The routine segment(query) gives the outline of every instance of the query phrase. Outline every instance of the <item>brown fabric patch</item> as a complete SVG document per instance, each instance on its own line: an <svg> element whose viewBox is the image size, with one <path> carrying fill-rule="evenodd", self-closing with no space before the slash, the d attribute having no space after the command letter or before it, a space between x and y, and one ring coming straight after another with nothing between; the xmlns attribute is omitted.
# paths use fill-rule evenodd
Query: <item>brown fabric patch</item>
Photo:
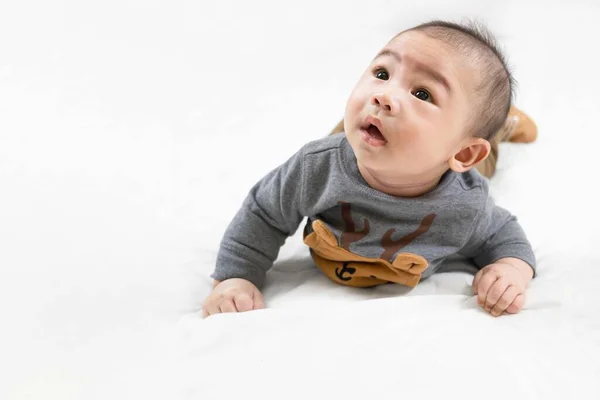
<svg viewBox="0 0 600 400"><path fill-rule="evenodd" d="M428 266L427 260L420 256L410 253L401 253L391 262L377 258L367 258L353 253L337 244L337 239L321 220L315 220L312 224L313 231L304 238L304 242L311 248L311 254L315 263L327 277L335 282L345 285L359 287L367 287L385 284L391 282L402 284L413 288L418 284L422 273Z"/></svg>

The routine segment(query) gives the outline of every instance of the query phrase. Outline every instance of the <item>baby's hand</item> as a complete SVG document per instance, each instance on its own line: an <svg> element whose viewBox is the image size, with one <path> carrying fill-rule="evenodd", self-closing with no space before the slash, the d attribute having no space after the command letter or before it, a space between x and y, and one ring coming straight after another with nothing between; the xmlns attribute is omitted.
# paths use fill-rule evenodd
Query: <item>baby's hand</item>
<svg viewBox="0 0 600 400"><path fill-rule="evenodd" d="M478 305L496 317L504 313L515 314L519 312L525 303L525 294L526 288L533 275L533 271L528 264L520 260L512 258L500 260L481 269L475 276L473 282L473 293L478 295Z"/></svg>
<svg viewBox="0 0 600 400"><path fill-rule="evenodd" d="M219 313L236 312L242 312L264 308L262 295L256 286L247 280L238 278L228 279L216 284L213 290L203 303L203 317Z"/></svg>

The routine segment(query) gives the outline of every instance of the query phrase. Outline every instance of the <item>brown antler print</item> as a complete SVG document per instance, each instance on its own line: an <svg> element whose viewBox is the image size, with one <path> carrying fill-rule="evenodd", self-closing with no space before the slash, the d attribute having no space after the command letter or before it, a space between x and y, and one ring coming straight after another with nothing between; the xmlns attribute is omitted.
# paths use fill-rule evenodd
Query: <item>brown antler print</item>
<svg viewBox="0 0 600 400"><path fill-rule="evenodd" d="M361 231L356 231L354 222L352 218L351 211L351 204L340 201L338 204L341 204L341 208L342 218L345 224L345 229L341 236L341 246L347 250L350 250L349 247L351 243L355 242L360 240L368 234L370 229L369 222L365 217L364 222L364 229Z"/></svg>
<svg viewBox="0 0 600 400"><path fill-rule="evenodd" d="M419 227L413 232L404 236L396 241L392 240L392 235L396 229L391 229L386 232L382 238L381 244L384 249L381 258L392 262L392 258L396 252L409 244L417 238L429 230L437 214L429 214L423 218Z"/></svg>

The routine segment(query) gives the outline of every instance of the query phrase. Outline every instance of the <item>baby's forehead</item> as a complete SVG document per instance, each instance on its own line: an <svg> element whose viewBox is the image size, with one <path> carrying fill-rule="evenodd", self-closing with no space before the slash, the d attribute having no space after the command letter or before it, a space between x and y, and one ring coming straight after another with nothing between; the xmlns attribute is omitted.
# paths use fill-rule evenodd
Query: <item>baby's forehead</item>
<svg viewBox="0 0 600 400"><path fill-rule="evenodd" d="M421 62L425 62L429 64L462 63L469 60L468 55L464 54L454 47L440 39L434 38L422 32L416 31L406 31L397 35L388 42L384 48L385 49L393 50L404 56L408 59L415 58Z"/></svg>
<svg viewBox="0 0 600 400"><path fill-rule="evenodd" d="M378 54L375 58L390 56L393 62L404 63L413 66L417 69L422 69L433 70L464 87L466 84L476 82L480 76L481 71L477 67L468 53L461 51L448 43L419 31L407 31L399 34L390 40Z"/></svg>

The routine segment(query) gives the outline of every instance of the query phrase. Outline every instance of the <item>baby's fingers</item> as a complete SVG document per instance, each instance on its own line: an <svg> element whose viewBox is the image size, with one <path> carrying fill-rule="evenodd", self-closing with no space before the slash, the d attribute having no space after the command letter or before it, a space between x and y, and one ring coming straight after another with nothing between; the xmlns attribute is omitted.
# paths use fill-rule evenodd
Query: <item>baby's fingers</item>
<svg viewBox="0 0 600 400"><path fill-rule="evenodd" d="M484 273L478 283L477 291L478 299L478 305L482 307L486 306L486 300L489 292L495 283L497 279L496 275L492 273Z"/></svg>
<svg viewBox="0 0 600 400"><path fill-rule="evenodd" d="M490 313L496 317L502 315L505 310L510 306L519 294L518 290L515 286L511 285L505 291L495 305L491 308Z"/></svg>
<svg viewBox="0 0 600 400"><path fill-rule="evenodd" d="M256 310L265 308L265 307L262 295L260 291L256 290L255 292L254 290L254 296L253 298L254 302L253 309Z"/></svg>
<svg viewBox="0 0 600 400"><path fill-rule="evenodd" d="M504 279L500 278L500 279L496 280L488 292L485 303L485 309L491 313L492 309L493 309L509 287L509 283Z"/></svg>
<svg viewBox="0 0 600 400"><path fill-rule="evenodd" d="M238 311L232 299L226 299L221 302L221 303L219 307L220 312L225 313L237 312Z"/></svg>
<svg viewBox="0 0 600 400"><path fill-rule="evenodd" d="M205 318L211 315L215 314L220 313L219 307L213 302L215 301L207 301L203 303L203 318Z"/></svg>
<svg viewBox="0 0 600 400"><path fill-rule="evenodd" d="M519 294L514 300L511 305L507 307L506 312L507 313L511 314L515 314L519 312L523 307L525 303L525 295L523 294Z"/></svg>
<svg viewBox="0 0 600 400"><path fill-rule="evenodd" d="M234 297L234 302L236 307L239 312L244 312L249 311L253 309L254 303L253 299L250 294L246 293L247 292L243 292L238 294Z"/></svg>

